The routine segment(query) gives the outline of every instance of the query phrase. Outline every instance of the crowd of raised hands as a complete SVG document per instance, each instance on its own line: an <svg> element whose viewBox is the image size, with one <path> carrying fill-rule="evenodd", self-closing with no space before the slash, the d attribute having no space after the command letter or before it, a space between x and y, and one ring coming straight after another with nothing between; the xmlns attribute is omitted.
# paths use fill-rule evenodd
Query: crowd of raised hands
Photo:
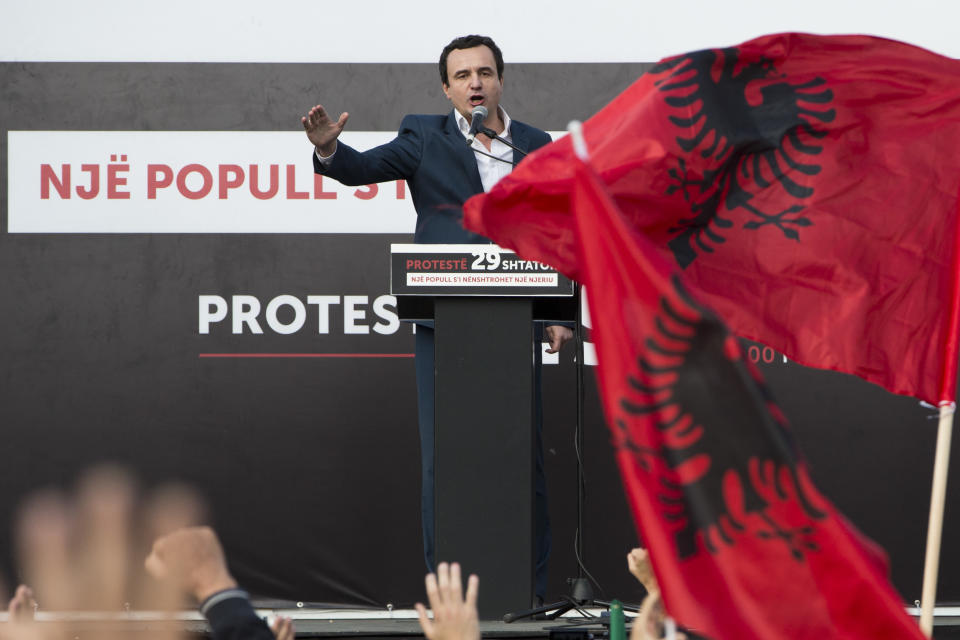
<svg viewBox="0 0 960 640"><path fill-rule="evenodd" d="M180 640L184 625L172 615L186 606L200 604L218 640L293 640L295 634L290 618L276 618L270 627L258 617L228 570L222 546L211 528L196 525L204 517L201 503L192 492L181 486L165 486L140 500L132 478L117 468L99 468L85 475L72 495L50 490L32 496L22 507L16 526L16 555L23 584L16 589L7 607L7 622L0 626L0 640L74 640L77 612L98 612L106 622L95 634L101 639L125 638L130 634L122 613L133 601L137 609L159 612L158 619L149 625L153 640ZM35 597L43 602L43 612L59 612L58 616L35 620Z"/></svg>
<svg viewBox="0 0 960 640"><path fill-rule="evenodd" d="M269 626L257 615L229 571L222 545L211 528L197 525L204 513L199 500L187 489L171 486L160 489L140 503L130 478L117 469L103 468L86 475L73 497L53 492L40 493L28 501L17 520L17 555L22 575L29 587L20 584L9 601L6 624L0 626L0 640L71 640L76 636L67 623L53 620L34 622L35 593L42 594L44 611L83 611L116 612L125 598L134 598L138 609L174 613L189 604L198 606L210 624L214 640L294 640L295 632L290 618L277 617ZM477 606L479 578L470 574L464 589L460 564L443 562L425 580L428 605L416 603L418 619L426 640L476 640L481 637ZM665 614L659 588L647 551L638 547L627 555L628 569L648 592L631 629L630 640L687 639L683 633L674 633ZM171 617L152 625L155 640L181 639L183 625ZM127 635L122 625L112 624L96 634L109 640Z"/></svg>
<svg viewBox="0 0 960 640"><path fill-rule="evenodd" d="M456 563L440 563L435 574L428 574L425 581L428 601L433 617L429 616L427 608L421 603L417 603L416 608L421 627L427 640L476 640L480 638L477 604L479 580L475 574L469 576L465 593L462 584L461 567ZM632 625L630 640L657 640L663 638L670 640L688 640L686 635L673 629L664 609L657 580L655 576L648 552L642 548L634 548L627 556L628 569L646 590L647 594Z"/></svg>

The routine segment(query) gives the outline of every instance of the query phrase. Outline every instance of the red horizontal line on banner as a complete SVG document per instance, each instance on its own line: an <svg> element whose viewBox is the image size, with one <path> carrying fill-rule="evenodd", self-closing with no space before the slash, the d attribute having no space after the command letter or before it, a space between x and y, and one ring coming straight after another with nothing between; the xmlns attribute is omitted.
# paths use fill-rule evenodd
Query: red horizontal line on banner
<svg viewBox="0 0 960 640"><path fill-rule="evenodd" d="M414 353L199 353L198 358L414 358Z"/></svg>

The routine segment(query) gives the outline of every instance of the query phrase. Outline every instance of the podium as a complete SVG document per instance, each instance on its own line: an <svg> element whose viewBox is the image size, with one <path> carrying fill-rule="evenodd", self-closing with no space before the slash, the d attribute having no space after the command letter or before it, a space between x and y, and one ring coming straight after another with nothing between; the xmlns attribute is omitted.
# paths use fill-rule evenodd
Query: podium
<svg viewBox="0 0 960 640"><path fill-rule="evenodd" d="M529 606L534 596L535 359L534 320L570 321L576 317L573 283L548 265L520 259L514 253L494 245L395 244L391 246L391 293L396 296L400 319L435 323L435 446L434 457L436 561L459 561L465 573L480 575L479 613L482 619L499 619L505 612Z"/></svg>

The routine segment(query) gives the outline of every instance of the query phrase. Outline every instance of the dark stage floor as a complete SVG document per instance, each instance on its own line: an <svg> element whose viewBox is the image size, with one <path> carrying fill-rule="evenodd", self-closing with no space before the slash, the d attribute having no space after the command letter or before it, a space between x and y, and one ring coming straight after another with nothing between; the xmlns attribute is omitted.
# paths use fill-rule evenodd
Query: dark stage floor
<svg viewBox="0 0 960 640"><path fill-rule="evenodd" d="M307 607L287 608L272 607L257 603L257 612L265 618L280 615L294 619L297 638L323 637L328 638L423 638L414 610L354 609L340 609ZM39 624L68 621L75 640L95 640L101 638L105 630L120 632L122 636L148 638L168 634L171 629L184 630L191 636L199 639L208 636L208 625L196 611L186 611L172 618L154 612L102 613L98 612L59 614L40 611L36 617ZM500 621L481 621L481 633L484 638L554 638L568 640L608 637L607 630L601 623L601 617L587 618L573 612L556 621L520 621L508 624ZM960 640L960 606L937 607L934 640ZM599 617L601 610L590 608L589 612ZM0 622L6 619L5 611L0 617ZM920 613L908 608L910 614Z"/></svg>

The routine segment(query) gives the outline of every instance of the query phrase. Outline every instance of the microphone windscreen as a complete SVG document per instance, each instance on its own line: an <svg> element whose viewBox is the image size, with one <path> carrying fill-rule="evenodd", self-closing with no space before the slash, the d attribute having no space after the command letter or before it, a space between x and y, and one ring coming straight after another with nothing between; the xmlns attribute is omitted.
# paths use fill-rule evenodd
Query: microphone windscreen
<svg viewBox="0 0 960 640"><path fill-rule="evenodd" d="M488 109L482 105L478 105L472 109L472 117L471 124L479 124L486 120L488 113Z"/></svg>

